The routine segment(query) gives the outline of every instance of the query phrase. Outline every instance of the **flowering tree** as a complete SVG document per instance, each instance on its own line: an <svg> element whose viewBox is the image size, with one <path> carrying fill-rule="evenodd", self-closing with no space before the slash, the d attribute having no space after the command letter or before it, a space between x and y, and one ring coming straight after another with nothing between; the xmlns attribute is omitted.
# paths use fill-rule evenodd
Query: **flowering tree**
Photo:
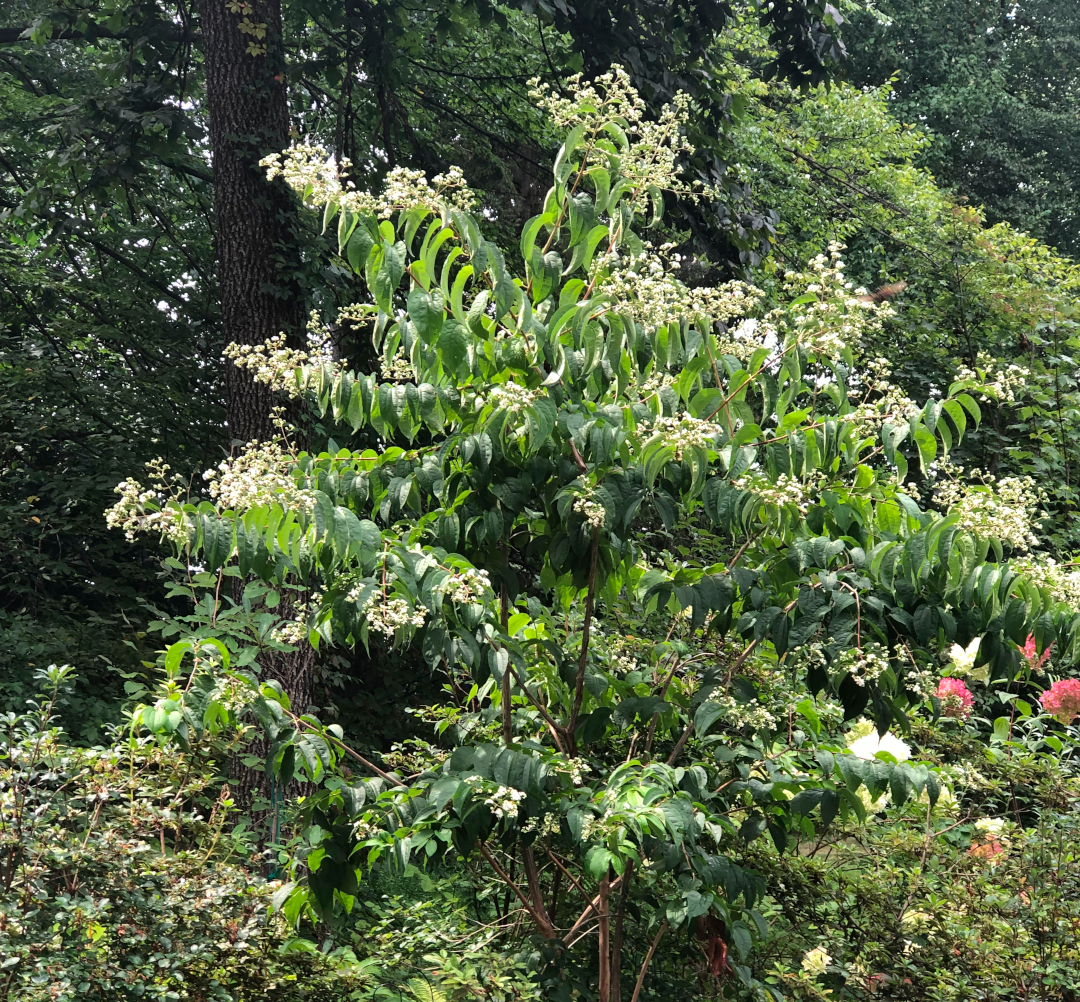
<svg viewBox="0 0 1080 1002"><path fill-rule="evenodd" d="M954 642L969 646L988 683L1032 670L1021 646L1030 635L1067 663L1077 655L1078 618L1045 586L1001 560L1028 547L1033 506L1018 485L957 485L938 511L920 508L907 466L941 459L981 413L962 383L946 398L915 403L891 385L887 361L861 357L861 342L891 310L846 282L838 244L787 280L782 303L743 283L693 289L682 282L673 246L652 247L640 234L660 222L666 193L708 200L709 190L679 181L687 100L650 122L621 70L562 97L538 88L536 95L566 134L543 210L522 229L519 268L485 236L459 172L432 179L398 169L380 197L358 193L320 150L301 146L265 161L336 229L342 259L371 294L336 319L371 331L381 371L359 374L333 358L317 316L310 351L289 350L281 340L230 349L234 363L277 392L307 401L321 421L377 436L380 448L296 454L287 440L255 443L208 475L208 499L189 499L160 468L150 488L127 481L109 520L119 528L162 532L201 573L211 614L205 629L168 652L166 691L135 722L182 739L257 718L271 741L266 768L286 784L296 774L319 787L300 807L313 835L277 902L291 918L347 910L366 866L478 855L520 904L549 966L579 985L592 980L602 1002L618 997L630 925L652 943L636 966L635 1001L665 931L695 923L717 975L753 981L745 960L766 923L756 908L762 883L742 860L745 843L767 832L779 848L882 801L940 795L936 772L881 743L848 749L823 737L821 715L834 697L848 718L870 711L881 735L921 707L963 717L965 683L938 684L938 652ZM247 578L244 603L268 608L259 634L267 644L412 644L446 680L447 703L425 711L439 736L406 771L373 763L251 667L258 654L218 638L225 576ZM291 622L272 614L281 589L304 592Z"/></svg>

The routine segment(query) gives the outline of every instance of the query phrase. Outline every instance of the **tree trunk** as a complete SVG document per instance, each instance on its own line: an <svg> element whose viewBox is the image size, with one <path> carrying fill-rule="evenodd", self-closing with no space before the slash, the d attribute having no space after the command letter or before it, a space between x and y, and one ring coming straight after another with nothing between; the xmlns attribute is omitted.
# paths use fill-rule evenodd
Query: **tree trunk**
<svg viewBox="0 0 1080 1002"><path fill-rule="evenodd" d="M266 153L278 152L288 143L289 123L286 97L280 0L247 0L235 14L225 0L199 0L215 185L216 249L224 343L258 344L282 331L294 335L300 330L304 313L302 292L293 277L300 264L290 222L296 211L286 186L267 182L258 162ZM270 411L274 400L266 386L254 382L249 372L226 366L227 421L231 441L241 443L271 437Z"/></svg>
<svg viewBox="0 0 1080 1002"><path fill-rule="evenodd" d="M218 279L224 343L258 344L281 332L295 338L303 325L304 305L301 288L295 277L301 260L293 226L296 214L293 198L284 184L268 182L258 163L265 154L281 152L289 139L280 0L243 0L235 14L226 0L199 0L213 164ZM274 436L270 413L275 401L272 392L248 373L227 363L225 374L228 431L233 446ZM306 713L313 700L315 653L305 641L295 653L261 659L262 675L280 681L296 713ZM237 759L231 767L238 804L248 809L260 794L272 801L269 822L273 830L276 799L282 794L268 783L264 770L247 768ZM266 755L266 739L257 739L247 750L250 755ZM279 611L288 616L287 603Z"/></svg>

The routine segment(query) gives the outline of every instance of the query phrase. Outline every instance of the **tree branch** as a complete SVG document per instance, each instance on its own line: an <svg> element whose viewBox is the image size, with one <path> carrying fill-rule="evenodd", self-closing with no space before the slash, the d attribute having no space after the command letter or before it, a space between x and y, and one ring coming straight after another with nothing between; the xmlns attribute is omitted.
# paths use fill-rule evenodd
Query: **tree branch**
<svg viewBox="0 0 1080 1002"><path fill-rule="evenodd" d="M545 912L538 910L524 893L496 861L484 842L479 842L479 848L482 854L503 881L517 896L536 923L538 928L546 938L554 939L556 935L550 920Z"/></svg>
<svg viewBox="0 0 1080 1002"><path fill-rule="evenodd" d="M82 29L53 27L48 35L46 41L75 40L93 42L99 39L146 40L180 43L201 41L201 34L178 28L165 20L148 25L133 25L117 32L92 22ZM0 44L33 43L30 35L36 26L32 25L0 28Z"/></svg>

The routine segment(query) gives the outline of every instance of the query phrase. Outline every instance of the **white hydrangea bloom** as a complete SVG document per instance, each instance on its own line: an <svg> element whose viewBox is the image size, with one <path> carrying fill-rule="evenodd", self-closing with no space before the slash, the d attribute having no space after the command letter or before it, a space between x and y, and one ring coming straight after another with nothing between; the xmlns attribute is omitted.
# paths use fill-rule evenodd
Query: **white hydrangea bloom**
<svg viewBox="0 0 1080 1002"><path fill-rule="evenodd" d="M907 761L911 756L910 747L902 740L889 732L879 736L875 730L870 733L857 738L850 742L848 746L851 752L861 759L868 760L874 759L878 752L886 752L890 754L899 762Z"/></svg>

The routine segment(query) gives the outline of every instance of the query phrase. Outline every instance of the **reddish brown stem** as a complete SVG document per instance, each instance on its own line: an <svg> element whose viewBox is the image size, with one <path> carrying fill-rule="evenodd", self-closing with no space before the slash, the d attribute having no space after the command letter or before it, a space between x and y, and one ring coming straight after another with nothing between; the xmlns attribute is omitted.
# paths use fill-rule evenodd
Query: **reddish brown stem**
<svg viewBox="0 0 1080 1002"><path fill-rule="evenodd" d="M576 741L575 732L579 713L583 698L585 675L587 663L594 603L597 571L599 529L594 528L592 536L590 569L584 621L582 642L576 679L574 701L568 727L568 740L572 748L576 751Z"/></svg>
<svg viewBox="0 0 1080 1002"><path fill-rule="evenodd" d="M598 987L598 1002L610 1002L611 994L610 919L609 909L610 887L610 872L601 880L599 893L600 903L598 911L598 966L599 970Z"/></svg>
<svg viewBox="0 0 1080 1002"><path fill-rule="evenodd" d="M555 931L546 913L542 910L537 910L531 901L499 864L485 844L481 842L479 846L481 853L511 891L516 895L535 922L539 931L547 938L551 939L555 938Z"/></svg>

